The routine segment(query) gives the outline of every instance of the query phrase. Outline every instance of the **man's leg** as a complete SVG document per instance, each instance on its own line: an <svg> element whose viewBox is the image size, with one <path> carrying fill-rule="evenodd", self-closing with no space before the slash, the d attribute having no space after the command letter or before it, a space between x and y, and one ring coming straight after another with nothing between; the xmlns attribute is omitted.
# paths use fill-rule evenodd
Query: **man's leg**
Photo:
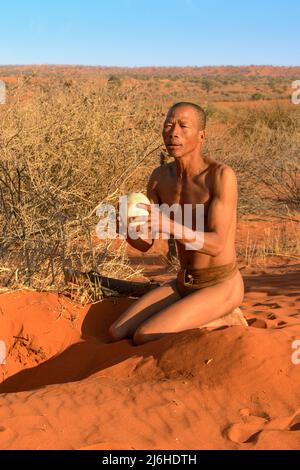
<svg viewBox="0 0 300 470"><path fill-rule="evenodd" d="M181 298L175 287L176 281L175 281L153 290L146 294L138 300L131 306L110 326L109 331L112 338L117 341L128 336L132 336L140 324L156 313L164 309Z"/></svg>
<svg viewBox="0 0 300 470"><path fill-rule="evenodd" d="M161 310L150 318L142 323L137 329L134 335L134 344L142 344L159 338L165 334L172 333L198 328L231 312L242 303L244 295L244 284L239 270L233 278L224 281L214 286L207 287L193 293L173 304Z"/></svg>

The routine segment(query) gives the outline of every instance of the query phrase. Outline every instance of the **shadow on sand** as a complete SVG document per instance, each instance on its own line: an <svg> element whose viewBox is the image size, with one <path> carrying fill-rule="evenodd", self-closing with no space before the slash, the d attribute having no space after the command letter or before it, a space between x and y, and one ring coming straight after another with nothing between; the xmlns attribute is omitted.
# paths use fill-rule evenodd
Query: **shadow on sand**
<svg viewBox="0 0 300 470"><path fill-rule="evenodd" d="M0 386L0 393L9 393L34 390L48 385L78 381L88 377L94 373L99 372L134 356L142 356L146 357L150 355L158 359L170 345L175 334L166 335L162 338L152 343L148 343L141 346L134 346L131 339L126 339L115 343L111 342L108 333L108 328L125 309L134 302L134 299L122 298L115 301L108 299L102 302L91 306L84 319L81 331L81 341L70 346L66 350L35 367L22 370L4 381ZM299 285L300 269L288 274L264 274L257 276L244 276L245 291L259 291L268 293L269 295L284 294L288 295L294 291L300 292ZM185 331L176 335L186 334Z"/></svg>

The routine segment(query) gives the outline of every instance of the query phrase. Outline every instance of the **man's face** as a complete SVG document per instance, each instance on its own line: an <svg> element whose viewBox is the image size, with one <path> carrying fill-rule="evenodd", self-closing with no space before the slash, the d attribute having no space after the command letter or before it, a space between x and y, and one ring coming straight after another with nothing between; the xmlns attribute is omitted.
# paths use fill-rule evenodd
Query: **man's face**
<svg viewBox="0 0 300 470"><path fill-rule="evenodd" d="M192 152L201 147L205 133L206 132L200 130L197 112L192 107L186 106L180 106L173 109L171 108L168 113L163 128L163 139L169 154L176 158L182 157Z"/></svg>

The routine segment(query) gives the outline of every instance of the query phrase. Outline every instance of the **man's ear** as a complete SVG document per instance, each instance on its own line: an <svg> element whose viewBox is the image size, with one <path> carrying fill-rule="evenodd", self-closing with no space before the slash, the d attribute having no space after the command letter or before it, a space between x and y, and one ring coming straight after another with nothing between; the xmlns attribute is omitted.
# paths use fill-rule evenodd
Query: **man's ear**
<svg viewBox="0 0 300 470"><path fill-rule="evenodd" d="M199 137L200 141L201 141L203 142L205 138L206 135L206 131L205 130L201 130L200 132L199 130Z"/></svg>

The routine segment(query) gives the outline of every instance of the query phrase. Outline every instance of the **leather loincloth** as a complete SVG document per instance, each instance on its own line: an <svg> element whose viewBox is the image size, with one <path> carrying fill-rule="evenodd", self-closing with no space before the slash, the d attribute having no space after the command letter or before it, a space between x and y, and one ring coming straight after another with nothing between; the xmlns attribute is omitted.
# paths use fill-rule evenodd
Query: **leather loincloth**
<svg viewBox="0 0 300 470"><path fill-rule="evenodd" d="M181 268L177 275L176 283L177 289L182 298L189 294L203 288L215 285L225 280L232 278L238 270L238 266L236 261L225 265L215 266L206 268L198 269Z"/></svg>

